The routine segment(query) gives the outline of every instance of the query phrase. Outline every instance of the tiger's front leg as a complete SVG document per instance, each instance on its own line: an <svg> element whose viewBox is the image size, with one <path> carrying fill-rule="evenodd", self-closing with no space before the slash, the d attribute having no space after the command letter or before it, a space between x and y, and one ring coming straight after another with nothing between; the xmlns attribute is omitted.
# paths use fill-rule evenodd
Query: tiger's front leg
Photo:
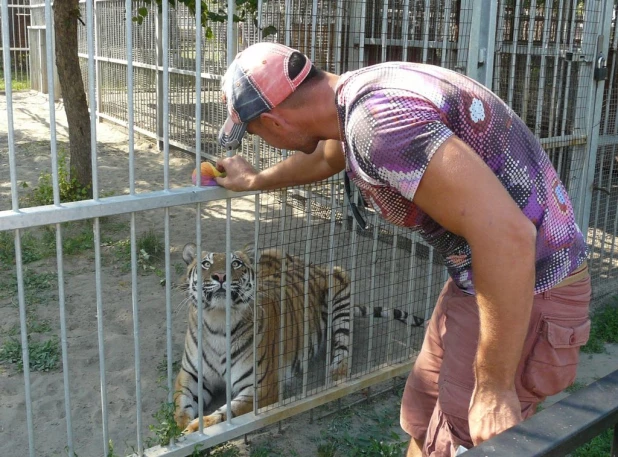
<svg viewBox="0 0 618 457"><path fill-rule="evenodd" d="M175 409L174 418L176 422L181 429L185 429L192 420L199 415L198 400L198 379L196 373L193 373L189 367L187 370L183 364L176 378L174 390L174 397ZM203 389L203 398L205 407L209 406L213 396L209 389L204 384Z"/></svg>
<svg viewBox="0 0 618 457"><path fill-rule="evenodd" d="M252 411L253 407L253 402L254 390L252 384L244 387L239 393L235 395L231 402L231 407L232 417L236 417ZM203 417L204 428L223 422L227 421L227 405L224 405L211 414ZM195 432L199 430L199 419L196 418L187 425L184 431L185 434Z"/></svg>

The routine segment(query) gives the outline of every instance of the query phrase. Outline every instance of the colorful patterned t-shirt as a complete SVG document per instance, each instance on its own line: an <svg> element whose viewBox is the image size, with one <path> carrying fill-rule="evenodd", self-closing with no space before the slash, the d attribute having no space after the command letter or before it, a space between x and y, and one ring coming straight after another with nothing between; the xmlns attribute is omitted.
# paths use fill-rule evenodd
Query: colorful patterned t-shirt
<svg viewBox="0 0 618 457"><path fill-rule="evenodd" d="M540 143L519 117L491 91L468 77L440 67L410 63L392 62L368 67L342 75L337 86L336 100L346 159L346 171L363 195L364 199L388 222L417 230L444 258L449 273L459 287L469 293L474 293L470 247L465 239L444 229L413 203L415 192L430 160L440 145L452 135L456 135L473 149L492 170L524 213L537 226L535 292L539 293L553 287L582 264L586 257L585 241L575 222L572 206L565 189Z"/></svg>

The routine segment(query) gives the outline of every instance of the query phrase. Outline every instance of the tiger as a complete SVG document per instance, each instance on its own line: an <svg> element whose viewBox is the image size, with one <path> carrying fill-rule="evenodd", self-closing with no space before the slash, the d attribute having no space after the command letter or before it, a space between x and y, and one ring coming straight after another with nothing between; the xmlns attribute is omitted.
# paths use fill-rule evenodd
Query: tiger
<svg viewBox="0 0 618 457"><path fill-rule="evenodd" d="M302 370L305 334L305 319L308 323L309 359L315 357L323 346L327 336L329 290L332 303L331 313L331 357L329 373L334 382L347 377L350 336L350 281L346 272L339 266L328 269L312 264L308 265L308 309L305 315L305 289L306 265L300 258L282 253L275 249L265 249L259 257L257 273L253 266L249 249L231 252L231 312L231 415L235 417L252 411L255 394L260 408L278 401L281 375L287 381ZM202 357L204 410L210 405L216 390L225 388L226 364L226 253L204 252L198 260L195 243L187 243L183 249L183 258L187 265L185 281L181 287L185 289L190 305L183 357L174 388L175 420L185 434L198 431L198 377L197 362L198 294L202 293L203 322ZM205 428L227 420L227 409L224 405L203 418ZM372 313L378 317L390 317L407 323L407 313L396 310L390 313L377 307ZM283 317L281 306L282 267L285 258L286 266ZM285 328L283 339L283 356L284 372L280 373L280 354L281 328ZM354 315L366 316L370 311L365 307L354 307ZM254 373L253 347L257 350L257 373ZM202 286L198 287L198 270L202 268ZM421 320L414 316L414 326Z"/></svg>

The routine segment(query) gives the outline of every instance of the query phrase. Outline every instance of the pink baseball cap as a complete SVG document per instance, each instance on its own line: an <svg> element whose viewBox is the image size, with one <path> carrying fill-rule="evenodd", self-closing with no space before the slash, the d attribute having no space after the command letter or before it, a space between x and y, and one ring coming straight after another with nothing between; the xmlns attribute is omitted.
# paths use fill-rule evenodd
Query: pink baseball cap
<svg viewBox="0 0 618 457"><path fill-rule="evenodd" d="M223 99L227 105L228 117L219 133L219 141L222 147L229 150L236 149L240 146L248 122L256 118L263 113L269 111L291 95L306 78L312 67L312 63L308 57L296 50L280 44L268 42L262 42L253 45L238 54L224 75L222 83ZM296 64L290 65L291 57Z"/></svg>

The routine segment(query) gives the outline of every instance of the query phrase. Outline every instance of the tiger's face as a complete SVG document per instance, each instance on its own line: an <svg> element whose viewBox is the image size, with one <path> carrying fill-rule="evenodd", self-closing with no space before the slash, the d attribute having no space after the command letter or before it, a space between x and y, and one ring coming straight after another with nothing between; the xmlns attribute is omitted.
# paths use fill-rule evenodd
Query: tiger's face
<svg viewBox="0 0 618 457"><path fill-rule="evenodd" d="M202 305L205 310L225 310L228 283L226 273L226 257L225 253L203 251L201 259L197 260L196 247L193 243L188 243L183 250L183 257L188 266L187 271L186 286L187 292L194 306L198 305L198 295L201 290L202 298ZM242 251L232 252L230 259L231 265L231 276L230 287L232 308L238 310L253 303L255 276L251 261L247 253ZM201 288L198 284L198 268L201 268Z"/></svg>

